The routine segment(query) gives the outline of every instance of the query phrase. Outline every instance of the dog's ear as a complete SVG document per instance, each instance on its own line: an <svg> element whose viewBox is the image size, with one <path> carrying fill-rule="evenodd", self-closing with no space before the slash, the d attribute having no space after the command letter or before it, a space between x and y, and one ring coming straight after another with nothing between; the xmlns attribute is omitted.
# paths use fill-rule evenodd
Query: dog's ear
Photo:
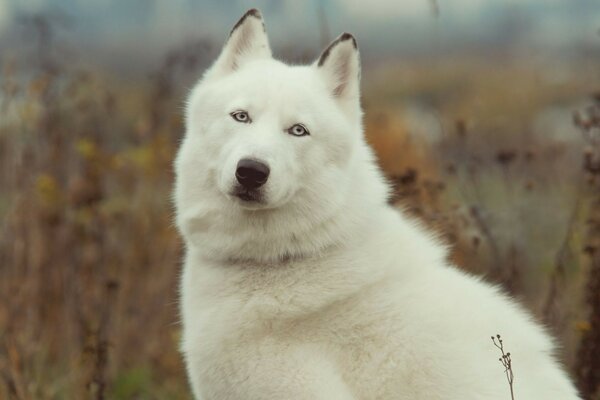
<svg viewBox="0 0 600 400"><path fill-rule="evenodd" d="M318 69L322 74L333 96L345 102L353 102L358 100L360 95L360 63L358 47L355 39L350 33L343 33L328 46L323 52L315 64Z"/></svg>
<svg viewBox="0 0 600 400"><path fill-rule="evenodd" d="M251 60L269 58L272 56L261 13L256 9L251 9L244 14L241 18L234 26L218 58L209 72L212 75L218 75L223 76L238 69L245 63Z"/></svg>

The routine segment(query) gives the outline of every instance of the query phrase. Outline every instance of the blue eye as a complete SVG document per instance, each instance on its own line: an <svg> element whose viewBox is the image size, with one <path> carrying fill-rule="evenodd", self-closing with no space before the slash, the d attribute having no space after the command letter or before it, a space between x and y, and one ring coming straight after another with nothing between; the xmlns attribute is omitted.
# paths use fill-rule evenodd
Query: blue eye
<svg viewBox="0 0 600 400"><path fill-rule="evenodd" d="M307 128L301 124L295 124L287 130L288 133L295 136L305 136L310 134Z"/></svg>
<svg viewBox="0 0 600 400"><path fill-rule="evenodd" d="M231 113L232 118L238 122L244 123L248 123L252 122L247 112L242 110L240 110Z"/></svg>

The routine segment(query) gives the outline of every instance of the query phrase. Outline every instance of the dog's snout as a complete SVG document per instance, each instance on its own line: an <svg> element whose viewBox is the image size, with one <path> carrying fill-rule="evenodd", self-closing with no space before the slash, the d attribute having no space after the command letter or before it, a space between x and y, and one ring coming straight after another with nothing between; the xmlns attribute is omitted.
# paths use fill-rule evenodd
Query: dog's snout
<svg viewBox="0 0 600 400"><path fill-rule="evenodd" d="M270 171L269 167L265 163L251 159L243 159L238 162L236 172L236 179L245 189L255 189L265 184L268 178Z"/></svg>

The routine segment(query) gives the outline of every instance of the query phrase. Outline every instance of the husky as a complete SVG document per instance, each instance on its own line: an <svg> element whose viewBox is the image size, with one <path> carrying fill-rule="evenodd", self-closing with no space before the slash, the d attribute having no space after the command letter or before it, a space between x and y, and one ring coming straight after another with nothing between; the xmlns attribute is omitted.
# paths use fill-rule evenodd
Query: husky
<svg viewBox="0 0 600 400"><path fill-rule="evenodd" d="M233 28L218 58L191 91L186 108L186 131L175 162L176 176L175 193L176 221L186 248L181 284L182 350L195 399L209 400L360 400L509 400L510 388L491 336L500 333L512 360L514 397L518 400L573 400L581 398L553 354L555 347L550 337L528 312L497 288L448 264L446 248L435 236L388 204L389 188L362 133L359 50L355 38L346 32L333 41L312 65L291 66L273 59L260 11L248 11Z"/></svg>

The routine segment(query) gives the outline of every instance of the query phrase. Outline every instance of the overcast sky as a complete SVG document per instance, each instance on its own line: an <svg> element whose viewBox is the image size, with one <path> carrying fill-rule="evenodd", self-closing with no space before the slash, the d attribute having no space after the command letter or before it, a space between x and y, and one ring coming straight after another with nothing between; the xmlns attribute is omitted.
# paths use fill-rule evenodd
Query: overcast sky
<svg viewBox="0 0 600 400"><path fill-rule="evenodd" d="M319 17L324 15L330 37L347 30L357 36L362 52L368 56L400 56L404 53L416 50L435 51L463 46L474 47L507 43L546 49L568 46L593 45L600 42L600 0L436 0L311 0L10 0L0 0L0 50L11 53L26 45L27 38L22 35L22 17L36 13L53 13L66 16L68 24L58 32L67 43L82 52L89 51L100 57L121 57L134 53L138 60L151 60L164 54L166 50L188 39L206 37L218 43L223 41L231 27L244 11L253 7L262 9L274 48L296 46L317 52L322 43L323 32ZM437 2L439 17L435 17L434 6Z"/></svg>

